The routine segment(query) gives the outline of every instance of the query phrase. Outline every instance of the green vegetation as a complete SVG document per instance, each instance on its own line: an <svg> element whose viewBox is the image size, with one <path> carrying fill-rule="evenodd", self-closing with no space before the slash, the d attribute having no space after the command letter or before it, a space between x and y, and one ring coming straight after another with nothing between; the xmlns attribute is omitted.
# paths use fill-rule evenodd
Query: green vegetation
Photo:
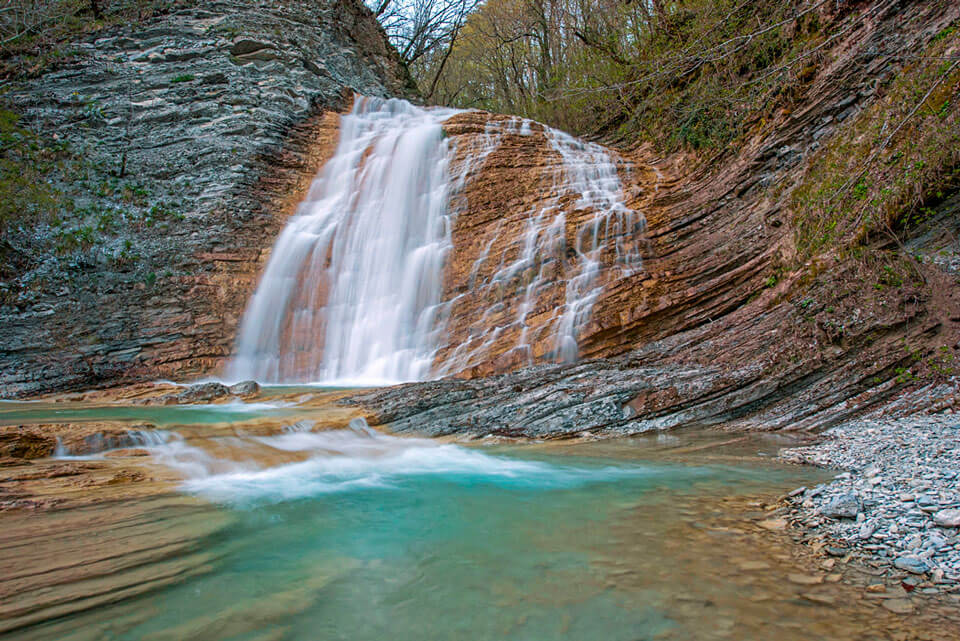
<svg viewBox="0 0 960 641"><path fill-rule="evenodd" d="M67 154L65 145L43 140L40 136L21 125L19 116L12 111L0 109L0 235L12 224L28 225L52 214L67 204L61 192L47 181L50 173L62 166Z"/></svg>
<svg viewBox="0 0 960 641"><path fill-rule="evenodd" d="M0 108L0 272L6 277L18 274L29 261L41 256L56 257L68 272L84 262L84 252L107 250L115 265L124 269L141 265L131 234L141 234L152 228L162 231L184 219L182 203L162 198L138 181L120 178L111 163L93 161L87 156L70 149L66 144L41 135L23 122L16 112ZM77 105L89 105L82 98L77 97ZM86 118L95 118L95 114L87 113ZM11 295L8 291L2 298L7 299Z"/></svg>
<svg viewBox="0 0 960 641"><path fill-rule="evenodd" d="M825 28L816 9L823 2L707 0L626 3L612 0L489 0L469 16L448 54L441 49L410 66L421 87L436 102L524 115L579 134L600 135L622 141L649 140L662 149L726 150L746 133L765 125L778 109L789 109L815 75L822 58L820 49L850 25L844 20Z"/></svg>
<svg viewBox="0 0 960 641"><path fill-rule="evenodd" d="M896 382L903 384L917 381L930 382L943 382L956 374L955 355L949 346L942 345L931 350L923 349L909 345L906 341L902 341L902 347L909 365L902 365L895 368Z"/></svg>
<svg viewBox="0 0 960 641"><path fill-rule="evenodd" d="M183 74L177 76L171 80L171 83L177 84L178 83L186 83L191 82L195 80L195 76L191 74Z"/></svg>
<svg viewBox="0 0 960 641"><path fill-rule="evenodd" d="M946 51L955 49L960 39L953 28L941 32L922 56L904 68L892 81L882 97L858 115L815 156L800 185L792 192L790 203L795 215L796 240L801 260L831 249L848 247L882 237L898 243L902 233L926 221L934 213L933 206L960 186L960 111L956 89L960 76L960 62L946 59ZM887 286L893 283L881 281L877 287Z"/></svg>

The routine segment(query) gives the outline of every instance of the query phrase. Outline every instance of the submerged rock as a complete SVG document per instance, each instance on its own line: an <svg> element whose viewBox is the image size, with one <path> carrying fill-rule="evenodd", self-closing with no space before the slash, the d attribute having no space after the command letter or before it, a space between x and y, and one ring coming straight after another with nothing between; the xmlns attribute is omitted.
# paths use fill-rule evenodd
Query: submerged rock
<svg viewBox="0 0 960 641"><path fill-rule="evenodd" d="M913 607L909 599L901 598L896 599L887 599L882 601L881 604L886 610L896 614L909 614L913 612Z"/></svg>

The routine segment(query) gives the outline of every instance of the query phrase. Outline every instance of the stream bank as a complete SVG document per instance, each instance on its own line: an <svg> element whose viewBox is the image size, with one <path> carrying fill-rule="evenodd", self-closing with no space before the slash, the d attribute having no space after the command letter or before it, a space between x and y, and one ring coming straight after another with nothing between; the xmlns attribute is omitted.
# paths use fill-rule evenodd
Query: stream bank
<svg viewBox="0 0 960 641"><path fill-rule="evenodd" d="M879 575L931 594L960 592L960 496L957 479L960 472L960 419L951 414L897 418L877 417L846 422L827 431L816 444L782 450L779 458L792 462L838 469L842 471L832 482L794 491L788 499L789 512L786 518L809 533L828 556L857 559L874 567Z"/></svg>

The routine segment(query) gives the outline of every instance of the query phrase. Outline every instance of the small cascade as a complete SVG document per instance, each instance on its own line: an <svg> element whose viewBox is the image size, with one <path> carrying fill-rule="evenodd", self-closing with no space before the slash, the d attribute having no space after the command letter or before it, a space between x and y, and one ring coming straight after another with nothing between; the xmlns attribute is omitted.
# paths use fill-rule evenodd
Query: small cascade
<svg viewBox="0 0 960 641"><path fill-rule="evenodd" d="M477 449L430 439L391 436L371 429L363 418L354 418L346 429L313 431L296 429L269 436L237 436L176 440L150 449L154 460L178 472L185 479L180 488L211 500L241 506L300 499L326 494L391 489L411 481L428 477L474 485L478 483L534 488L573 487L595 482L640 476L648 472L642 467L576 467L555 465L489 454Z"/></svg>
<svg viewBox="0 0 960 641"><path fill-rule="evenodd" d="M181 440L180 435L166 430L144 429L142 430L131 430L117 434L107 434L100 432L95 433L84 438L82 444L73 448L66 446L60 437L57 437L53 457L62 459L98 457L107 452L120 449L149 448L164 445L174 440Z"/></svg>
<svg viewBox="0 0 960 641"><path fill-rule="evenodd" d="M637 240L644 228L644 217L627 206L619 173L623 163L604 148L522 118L492 117L454 142L444 134L443 123L462 111L416 107L404 101L358 97L351 113L342 118L339 146L313 185L309 197L278 238L266 270L244 316L228 378L268 382L383 383L420 380L454 374L507 354L515 365L547 360L569 362L578 357L578 339L604 287L614 279L627 277L642 268ZM526 145L540 145L548 158L532 208L518 221L511 211L478 232L483 235L463 290L444 283L457 217L469 213L466 192L493 152L522 138ZM448 324L470 325L452 339ZM472 309L465 321L462 306L469 301Z"/></svg>
<svg viewBox="0 0 960 641"><path fill-rule="evenodd" d="M640 268L642 262L639 250L624 243L624 237L641 233L645 222L638 213L626 207L621 183L616 166L605 150L598 145L585 143L562 132L552 130L549 136L552 146L563 157L562 176L564 188L580 196L573 206L577 209L591 211L592 215L576 230L574 251L577 259L567 279L565 303L556 327L556 352L559 359L565 362L573 362L577 356L577 337L581 328L589 319L593 305L603 288L596 283L601 267L601 256L611 242L615 266L622 271L621 276L628 276Z"/></svg>
<svg viewBox="0 0 960 641"><path fill-rule="evenodd" d="M559 162L543 176L541 191L549 195L527 214L522 234L503 243L502 220L490 235L469 272L470 295L485 300L485 312L470 328L468 338L449 351L437 370L443 375L455 374L502 353L512 353L519 364L532 364L540 359L572 363L578 356L578 336L590 318L593 307L605 284L615 279L628 277L643 268L637 241L646 227L643 215L627 207L615 157L599 145L582 141L560 131L538 125ZM501 134L532 135L530 121L515 119L512 124L498 126ZM534 354L534 342L543 342L545 332L549 332L550 351ZM494 245L503 246L498 256L491 252ZM534 324L530 318L535 312L539 317ZM491 322L493 316L507 321ZM503 337L511 336L506 346Z"/></svg>

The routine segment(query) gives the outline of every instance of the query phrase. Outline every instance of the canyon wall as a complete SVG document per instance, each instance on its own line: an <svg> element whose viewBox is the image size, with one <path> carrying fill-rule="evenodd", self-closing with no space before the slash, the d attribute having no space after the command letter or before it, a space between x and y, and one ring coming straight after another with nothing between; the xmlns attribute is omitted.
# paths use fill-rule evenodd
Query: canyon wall
<svg viewBox="0 0 960 641"><path fill-rule="evenodd" d="M297 206L336 140L336 112L349 105L353 93L409 96L416 90L372 14L356 0L174 2L169 12L130 26L107 27L69 44L68 57L57 67L11 81L2 106L20 116L20 124L34 131L64 158L49 178L62 197L57 215L12 225L2 240L3 272L0 279L0 396L6 397L156 378L184 379L217 370L231 350L238 321L275 236Z"/></svg>
<svg viewBox="0 0 960 641"><path fill-rule="evenodd" d="M547 364L489 378L478 378L526 364L500 349L453 379L364 393L353 400L371 410L371 420L399 431L547 436L569 436L597 430L625 433L695 424L714 424L755 429L818 429L856 413L881 408L897 411L950 409L958 403L956 367L960 353L960 304L957 184L947 175L924 200L923 224L876 234L854 243L831 242L828 225L818 252L797 247L817 221L791 193L861 141L867 140L864 166L901 118L891 115L895 92L915 63L898 58L899 51L925 52L933 42L955 56L958 46L949 44L960 9L955 3L860 3L866 12L854 16L830 4L821 8L822 21L836 20L844 37L828 42L798 90L798 103L754 124L736 153L712 160L680 154L662 156L646 146L621 151L627 205L645 215L641 271L608 279L578 337L580 364ZM512 226L498 237L521 239L524 225L507 212L525 210L542 171L556 158L535 139L514 133L488 159L480 179L467 187L468 206L453 234L462 238L452 266L458 287L471 289L470 268L487 247L479 240L500 222ZM940 69L945 97L927 109L926 128L958 119L957 76L946 55ZM464 307L464 318L452 317L453 344L470 336L468 328L484 310ZM528 316L535 335L538 318L550 319L557 303L548 303ZM889 167L920 144L918 135L884 161ZM924 93L938 76L932 76L905 98L924 106ZM906 168L907 181L925 163L922 156ZM885 112L887 125L864 133L870 118L882 121ZM549 356L550 341L533 348L535 356ZM929 146L952 145L954 139L933 137ZM471 130L466 124L449 127L453 135ZM863 203L879 209L883 200Z"/></svg>
<svg viewBox="0 0 960 641"><path fill-rule="evenodd" d="M952 3L875 3L854 19L837 4L820 7L821 19L842 26L801 81L794 104L752 124L737 151L714 159L679 153L664 156L645 146L608 150L571 141L535 122L480 112L457 113L443 125L454 154L450 173L463 179L454 196L453 246L445 266L446 339L434 362L434 373L456 378L373 391L346 401L364 406L372 422L403 430L562 436L597 430L631 432L701 423L765 429L814 429L876 406L947 408L956 402L956 378L951 366L960 338L956 185L945 184L922 224L906 235L872 236L856 247L836 245L811 253L797 246L805 232L805 212L790 195L823 165L828 150L857 137L864 119L889 102L888 93L906 68L895 52L927 49L957 22L960 8ZM42 260L24 253L20 288L3 307L0 381L6 395L222 372L243 310L275 238L336 142L338 117L352 90L372 95L408 95L410 83L369 14L351 3L282 3L275 7L213 3L159 18L155 30L101 34L87 44L87 58L22 84L9 97L22 113L90 153L103 202L121 201L137 233L106 232L103 241ZM21 246L56 231L40 226L20 236ZM943 121L957 119L957 104L945 101Z"/></svg>

